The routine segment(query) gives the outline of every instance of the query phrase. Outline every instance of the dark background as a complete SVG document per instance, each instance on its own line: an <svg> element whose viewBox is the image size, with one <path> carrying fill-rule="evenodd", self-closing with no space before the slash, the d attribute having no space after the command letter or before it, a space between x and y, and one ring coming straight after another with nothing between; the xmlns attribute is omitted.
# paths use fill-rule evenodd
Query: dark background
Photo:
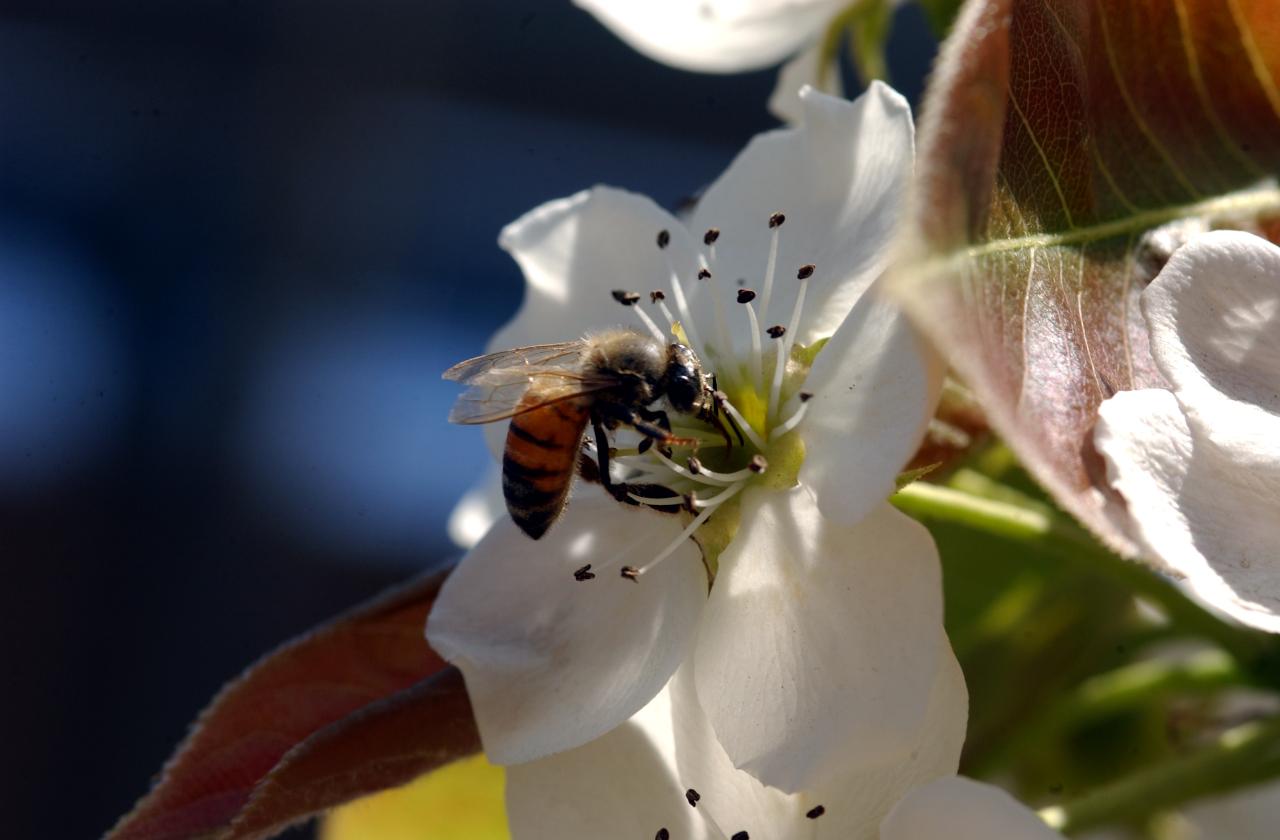
<svg viewBox="0 0 1280 840"><path fill-rule="evenodd" d="M519 271L495 243L500 227L538 204L600 182L631 188L672 207L714 178L751 134L775 125L764 107L775 73L703 77L666 68L635 54L568 0L364 0L345 3L186 0L0 3L0 557L3 561L3 835L92 839L140 796L195 713L222 683L268 648L404 577L456 553L444 530L449 509L488 461L478 432L444 422L455 389L438 376L453 361L481 352L488 334L512 314L522 293ZM900 11L890 51L893 83L916 102L934 48L920 12Z"/></svg>

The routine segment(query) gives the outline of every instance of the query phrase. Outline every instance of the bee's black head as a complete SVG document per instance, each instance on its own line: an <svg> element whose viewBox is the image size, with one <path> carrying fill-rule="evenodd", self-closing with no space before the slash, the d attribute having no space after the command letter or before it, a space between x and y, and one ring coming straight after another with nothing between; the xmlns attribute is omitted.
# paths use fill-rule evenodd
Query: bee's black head
<svg viewBox="0 0 1280 840"><path fill-rule="evenodd" d="M686 346L679 344L671 344L668 349L668 364L666 372L665 391L668 400L675 411L685 413L692 413L697 409L704 387L700 362L695 354Z"/></svg>

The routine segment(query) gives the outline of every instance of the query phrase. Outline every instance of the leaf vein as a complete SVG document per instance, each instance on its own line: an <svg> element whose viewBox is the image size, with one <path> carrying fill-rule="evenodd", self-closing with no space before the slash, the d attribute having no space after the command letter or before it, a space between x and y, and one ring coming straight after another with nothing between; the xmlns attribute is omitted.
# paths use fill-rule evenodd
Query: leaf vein
<svg viewBox="0 0 1280 840"><path fill-rule="evenodd" d="M1174 0L1174 6L1179 25L1180 34L1190 76L1203 110L1210 122L1221 143L1234 158L1257 177L1261 178L1266 174L1250 156L1246 155L1232 139L1226 127L1212 102L1190 31L1190 23L1186 8L1186 0Z"/></svg>
<svg viewBox="0 0 1280 840"><path fill-rule="evenodd" d="M1033 144L1046 170L1048 176L1060 201L1069 228L1075 229L1072 214L1059 180L1053 169L1046 153L1031 127L1015 95L1010 90L1009 99Z"/></svg>
<svg viewBox="0 0 1280 840"><path fill-rule="evenodd" d="M1274 113L1280 119L1280 93L1271 77L1265 62L1237 0L1227 0L1233 18L1239 30L1242 45L1259 84L1263 90Z"/></svg>
<svg viewBox="0 0 1280 840"><path fill-rule="evenodd" d="M975 245L929 260L924 269L929 273L957 260L968 260L992 254L1031 248L1053 247L1094 241L1155 227L1177 219L1198 217L1215 218L1239 214L1280 210L1280 191L1271 180L1265 186L1191 203L1151 209L1090 226L1073 228L1060 232L1029 235L990 241L979 245Z"/></svg>
<svg viewBox="0 0 1280 840"><path fill-rule="evenodd" d="M1201 192L1190 182L1138 110L1118 65L1107 22L1107 12L1105 8L1099 10L1097 15L1103 40L1103 48L1118 91L1125 104L1130 116L1143 136L1162 159L1169 170L1190 196L1198 199L1203 197Z"/></svg>

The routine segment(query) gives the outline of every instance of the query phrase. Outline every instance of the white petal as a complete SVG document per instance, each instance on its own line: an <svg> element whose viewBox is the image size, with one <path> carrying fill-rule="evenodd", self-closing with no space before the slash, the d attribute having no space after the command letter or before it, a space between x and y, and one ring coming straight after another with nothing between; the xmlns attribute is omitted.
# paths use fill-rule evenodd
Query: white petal
<svg viewBox="0 0 1280 840"><path fill-rule="evenodd" d="M655 245L658 232L668 230L672 237L667 254L685 278L696 274L696 251L683 225L647 197L614 188L599 186L540 206L504 228L498 242L520 265L527 283L525 299L511 322L496 332L489 344L489 351L574 339L588 332L620 326L645 330L636 315L615 301L610 293L618 288L643 293L668 286L669 269L662 251ZM506 434L505 422L486 426L486 440L496 457L501 456Z"/></svg>
<svg viewBox="0 0 1280 840"><path fill-rule="evenodd" d="M878 284L862 298L819 355L803 389L813 394L800 430L808 454L799 474L800 483L813 491L824 517L852 524L894 491L896 478L919 445L939 397L944 367L936 353L892 302L880 295ZM798 407L795 403L783 412L785 416Z"/></svg>
<svg viewBox="0 0 1280 840"><path fill-rule="evenodd" d="M1172 393L1150 390L1118 395L1102 405L1095 443L1108 461L1109 482L1125 498L1135 531L1149 552L1186 580L1196 595L1242 622L1280 633L1280 523L1274 514L1280 493L1280 289L1280 248L1247 233L1222 231L1201 235L1177 250L1142 296L1143 312L1151 332L1151 348L1159 368L1172 387Z"/></svg>
<svg viewBox="0 0 1280 840"><path fill-rule="evenodd" d="M1274 431L1280 434L1280 248L1256 236L1236 231L1219 231L1200 236L1175 252L1160 274L1142 294L1142 308L1152 332L1152 354L1190 414L1204 409L1212 402L1230 402L1257 407L1255 422L1275 423ZM1271 454L1280 458L1280 447L1272 437Z"/></svg>
<svg viewBox="0 0 1280 840"><path fill-rule="evenodd" d="M1062 835L1049 828L1036 814L999 788L953 775L917 788L899 803L881 826L880 840L1017 840L1061 840Z"/></svg>
<svg viewBox="0 0 1280 840"><path fill-rule="evenodd" d="M560 521L540 541L529 540L507 517L500 520L462 562L446 582L427 622L427 638L434 648L463 671L486 752L495 763L513 764L577 746L609 731L640 709L661 689L687 652L706 598L706 576L697 548L690 541L636 584L618 577L621 565L642 565L681 531L678 517L627 507L598 492L575 497ZM594 564L599 578L580 583L572 572L587 563Z"/></svg>
<svg viewBox="0 0 1280 840"><path fill-rule="evenodd" d="M912 748L907 754L861 770L840 780L839 786L824 792L826 816L839 829L826 836L873 840L877 835L881 820L908 791L925 782L954 774L958 766L968 721L968 698L963 673L943 633L943 654L924 720L917 730Z"/></svg>
<svg viewBox="0 0 1280 840"><path fill-rule="evenodd" d="M908 103L890 88L876 81L853 104L810 89L802 92L803 122L799 127L768 132L754 138L704 196L692 215L691 230L698 234L711 227L720 228L716 263L711 266L722 292L741 278L746 286L762 291L771 237L768 220L775 210L786 214L786 222L779 230L777 273L770 309L760 316L765 325L788 322L798 289L797 270L804 264L817 265L806 295L805 312L796 340L804 344L832 334L858 298L881 272L912 166L914 132ZM694 301L699 324L712 322L712 308L702 284ZM748 346L740 336L746 320L739 315L730 321L739 331L738 347Z"/></svg>
<svg viewBox="0 0 1280 840"><path fill-rule="evenodd" d="M695 669L698 696L732 762L765 783L791 792L807 787L849 762L847 744L857 743L857 760L868 766L908 753L925 713L941 654L942 600L938 554L926 529L884 503L852 528L824 519L806 490L797 488L787 492L749 491L743 503L741 529L720 560L720 569L697 640Z"/></svg>
<svg viewBox="0 0 1280 840"><path fill-rule="evenodd" d="M931 690L925 717L915 733L909 752L869 766L862 760L861 747L855 740L838 745L848 765L836 768L816 786L793 795L764 785L749 773L735 768L717 739L699 705L687 667L680 668L670 686L680 781L702 794L698 809L707 812L726 836L745 829L753 837L856 840L875 839L880 822L898 800L915 785L956 772L967 723L967 697L961 668L947 647ZM820 804L825 812L815 823L804 815Z"/></svg>
<svg viewBox="0 0 1280 840"><path fill-rule="evenodd" d="M492 463L478 483L464 494L451 513L447 526L450 537L458 546L468 549L475 545L488 531L493 524L505 514L505 505L501 484L500 469Z"/></svg>
<svg viewBox="0 0 1280 840"><path fill-rule="evenodd" d="M564 840L568 838L651 838L665 827L672 838L712 839L721 837L706 822L703 813L688 807L673 758L669 691L664 690L634 718L598 739L576 749L508 769L506 777L507 809L513 840Z"/></svg>
<svg viewBox="0 0 1280 840"><path fill-rule="evenodd" d="M700 72L729 73L771 66L796 50L802 44L816 37L846 0L575 0L576 4L590 12L631 47L654 60L680 68Z"/></svg>
<svg viewBox="0 0 1280 840"><path fill-rule="evenodd" d="M735 767L719 741L699 701L692 663L686 662L677 672L667 689L671 697L671 725L674 731L674 761L681 784L699 793L698 810L715 824L724 837L746 829L750 836L786 838L788 825L799 824L803 817L802 805L808 802L803 796L793 796L775 788L766 786L749 773Z"/></svg>
<svg viewBox="0 0 1280 840"><path fill-rule="evenodd" d="M1183 815L1194 829L1187 840L1213 840L1218 837L1233 840L1274 840L1280 820L1280 784L1271 782L1235 791L1224 796L1197 801L1184 810Z"/></svg>
<svg viewBox="0 0 1280 840"><path fill-rule="evenodd" d="M829 60L824 68L820 66L823 49L822 39L818 39L784 64L779 72L775 87L768 101L768 111L782 121L791 124L797 124L803 121L803 104L800 94L804 87L811 86L825 93L838 97L844 96L839 64L836 60Z"/></svg>
<svg viewBox="0 0 1280 840"><path fill-rule="evenodd" d="M1280 498L1280 463L1243 465L1233 459L1234 453L1219 446L1189 425L1174 395L1159 388L1120 393L1100 405L1094 443L1106 460L1109 484L1125 498L1137 535L1149 552L1185 578L1193 591L1208 603L1253 626L1280 633L1280 521L1276 516L1276 499Z"/></svg>

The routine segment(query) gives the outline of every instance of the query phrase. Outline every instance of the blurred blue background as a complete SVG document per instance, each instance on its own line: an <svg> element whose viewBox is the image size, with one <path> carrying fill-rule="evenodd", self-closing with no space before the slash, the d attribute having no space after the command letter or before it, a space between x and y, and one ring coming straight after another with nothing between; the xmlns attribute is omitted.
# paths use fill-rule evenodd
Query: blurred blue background
<svg viewBox="0 0 1280 840"><path fill-rule="evenodd" d="M644 192L672 208L714 178L751 134L775 125L764 108L775 72L722 77L685 74L642 59L567 0L364 0L357 2L6 1L0 11L0 550L6 577L1 618L5 649L4 837L96 837L139 797L196 712L223 682L270 647L410 574L455 555L444 528L451 507L488 461L479 432L444 422L456 388L438 377L449 364L482 351L487 336L513 313L522 292L519 271L494 242L500 227L537 204L600 182ZM894 84L917 102L934 46L917 9L900 11L889 55Z"/></svg>

